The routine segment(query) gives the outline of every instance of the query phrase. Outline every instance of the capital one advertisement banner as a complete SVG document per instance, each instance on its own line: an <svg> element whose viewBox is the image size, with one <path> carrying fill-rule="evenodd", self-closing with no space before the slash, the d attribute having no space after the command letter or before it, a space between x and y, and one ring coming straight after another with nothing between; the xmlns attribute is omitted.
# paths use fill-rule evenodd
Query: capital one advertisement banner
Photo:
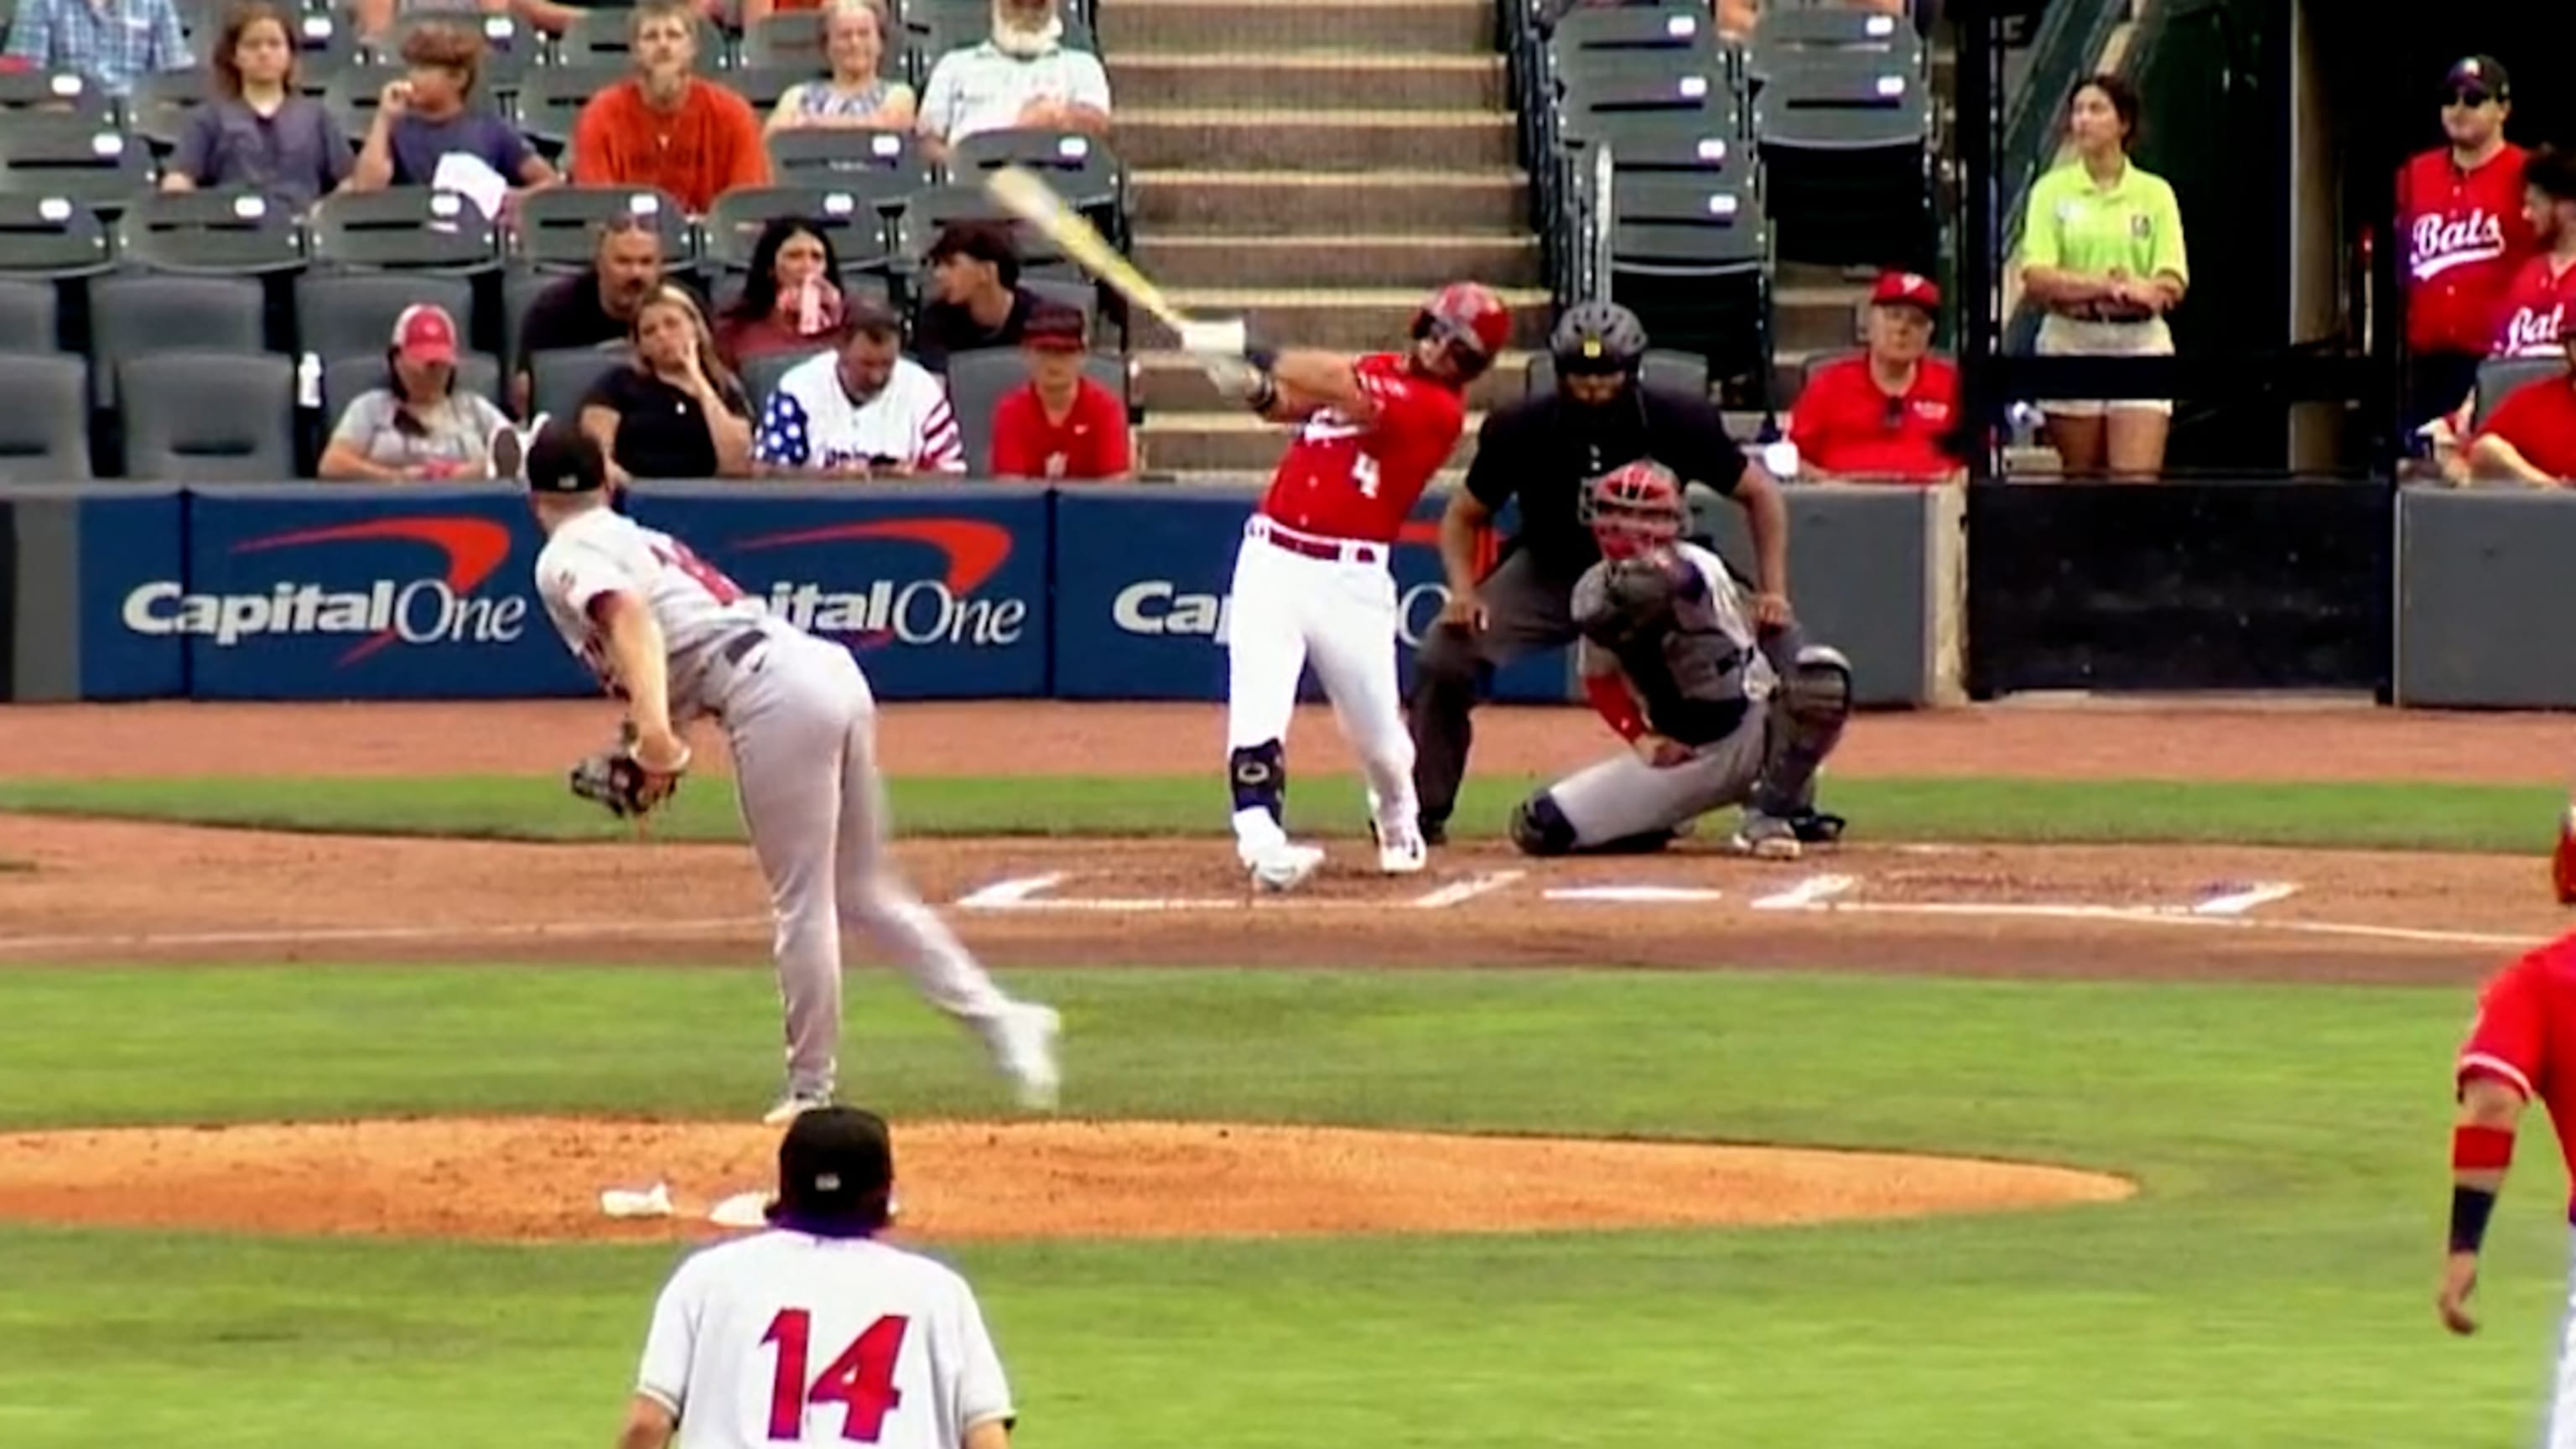
<svg viewBox="0 0 2576 1449"><path fill-rule="evenodd" d="M1048 686L1050 612L1047 570L1050 504L1045 489L988 485L948 489L872 488L865 485L641 485L627 500L636 520L679 536L747 591L765 600L773 614L852 650L880 699L1043 696Z"/></svg>
<svg viewBox="0 0 2576 1449"><path fill-rule="evenodd" d="M562 645L535 596L531 570L541 539L523 498L510 488L366 490L306 486L189 490L183 574L120 580L113 626L126 641L177 640L185 644L190 695L210 699L494 698L596 693L596 685Z"/></svg>
<svg viewBox="0 0 2576 1449"><path fill-rule="evenodd" d="M1075 699L1222 699L1226 693L1228 594L1234 559L1255 500L1248 492L1159 487L1087 489L1069 484L1057 494L1055 519L1056 697ZM1449 599L1436 544L1445 497L1423 498L1393 552L1392 569L1398 591L1400 676L1409 689L1414 651ZM1509 701L1562 702L1569 694L1568 658L1561 648L1519 660L1496 673L1492 697ZM1301 689L1304 698L1321 697L1310 676Z"/></svg>

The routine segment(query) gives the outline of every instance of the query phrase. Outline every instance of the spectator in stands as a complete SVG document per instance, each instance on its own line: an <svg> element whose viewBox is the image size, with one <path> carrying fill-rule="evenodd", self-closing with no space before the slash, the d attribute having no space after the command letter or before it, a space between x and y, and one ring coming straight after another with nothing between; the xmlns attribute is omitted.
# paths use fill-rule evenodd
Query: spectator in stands
<svg viewBox="0 0 2576 1449"><path fill-rule="evenodd" d="M832 73L829 79L801 82L786 89L775 106L765 127L768 134L801 127L908 130L915 119L916 99L910 85L884 79L879 72L885 53L886 14L882 0L835 0L821 15L826 52Z"/></svg>
<svg viewBox="0 0 2576 1449"><path fill-rule="evenodd" d="M27 63L34 70L80 74L112 96L125 97L153 73L188 69L196 63L174 0L20 0L7 26L7 56Z"/></svg>
<svg viewBox="0 0 2576 1449"><path fill-rule="evenodd" d="M917 127L937 155L973 134L1002 129L1044 129L1106 136L1110 123L1111 96L1105 71L1097 56L1062 45L1063 23L1055 0L995 0L992 31L987 41L941 55L927 78Z"/></svg>
<svg viewBox="0 0 2576 1449"><path fill-rule="evenodd" d="M719 313L714 327L719 359L736 370L753 357L784 352L810 353L833 346L840 334L843 299L836 282L840 274L836 251L826 231L804 217L775 218L765 226L751 256L740 295Z"/></svg>
<svg viewBox="0 0 2576 1449"><path fill-rule="evenodd" d="M850 479L965 472L965 456L958 427L944 387L929 371L900 355L901 328L893 312L870 298L851 302L838 350L796 366L781 377L764 408L754 455L762 475Z"/></svg>
<svg viewBox="0 0 2576 1449"><path fill-rule="evenodd" d="M298 93L296 47L283 12L261 0L232 9L210 55L212 96L191 111L163 173L161 189L173 192L226 187L251 187L302 210L341 185L352 171L352 145L327 107Z"/></svg>
<svg viewBox="0 0 2576 1449"><path fill-rule="evenodd" d="M580 185L654 186L678 199L692 215L704 214L727 189L768 185L771 174L758 118L746 101L730 89L692 74L697 52L696 24L690 9L678 0L647 0L634 9L629 24L635 75L604 90L582 108L572 141L574 179Z"/></svg>
<svg viewBox="0 0 2576 1449"><path fill-rule="evenodd" d="M1032 310L1021 341L1031 375L1028 385L1003 395L990 418L992 471L1000 478L1122 480L1132 472L1132 449L1124 400L1084 374L1085 322L1079 309L1047 302Z"/></svg>
<svg viewBox="0 0 2576 1449"><path fill-rule="evenodd" d="M2042 356L2161 356L2175 350L2165 315L2184 299L2189 269L2179 209L2170 184L2129 161L2141 104L2136 89L2120 76L2103 74L2081 81L2069 102L2069 131L2077 159L2039 177L2029 197L2023 240L2022 274L2025 293L2049 310L2037 340ZM2109 474L2127 480L2153 479L2162 468L2172 406L2169 399L2044 400L2052 440L2070 477Z"/></svg>
<svg viewBox="0 0 2576 1449"><path fill-rule="evenodd" d="M936 238L925 259L931 273L930 301L923 307L914 330L914 355L931 371L944 373L949 354L981 348L1014 346L1020 341L1035 295L1017 286L1020 266L1016 244L1007 223L968 220L948 225Z"/></svg>
<svg viewBox="0 0 2576 1449"><path fill-rule="evenodd" d="M555 185L561 180L554 167L534 151L516 127L491 108L473 104L484 44L480 33L458 25L424 25L407 37L401 51L408 73L382 88L380 103L347 184L351 191L440 184L443 168L452 181L457 171L483 168L516 187L534 189Z"/></svg>
<svg viewBox="0 0 2576 1449"><path fill-rule="evenodd" d="M695 298L686 289L666 283L646 299L633 320L633 361L604 375L581 402L578 425L611 455L612 471L623 477L692 479L749 475L752 438L749 403L737 379L718 359L713 339Z"/></svg>
<svg viewBox="0 0 2576 1449"><path fill-rule="evenodd" d="M2404 278L2408 356L2405 377L2405 426L2410 433L2454 407L2473 390L2478 365L2489 352L2504 291L2537 244L2524 193L2525 151L2504 138L2511 109L2509 78L2492 57L2471 56L2453 66L2446 77L2441 117L2448 144L2411 157L2399 178L2398 223L2407 247Z"/></svg>
<svg viewBox="0 0 2576 1449"><path fill-rule="evenodd" d="M2562 333L2560 346L2568 362L2567 375L2528 383L2507 397L2472 440L2469 449L2471 465L2477 477L2552 486L2576 485L2576 328Z"/></svg>
<svg viewBox="0 0 2576 1449"><path fill-rule="evenodd" d="M521 323L516 353L512 360L511 407L525 417L533 388L529 360L532 353L626 344L644 302L664 286L664 259L660 234L648 220L621 212L601 228L590 267L550 284L531 301Z"/></svg>
<svg viewBox="0 0 2576 1449"><path fill-rule="evenodd" d="M1941 293L1929 279L1913 273L1887 272L1871 293L1865 354L1829 363L1815 372L1795 398L1790 435L1804 473L1815 478L1924 483L1963 481L1964 465L1952 440L1958 425L1958 376L1954 365L1928 355Z"/></svg>
<svg viewBox="0 0 2576 1449"><path fill-rule="evenodd" d="M389 482L489 476L489 440L508 420L497 406L477 393L457 391L458 330L454 317L435 304L406 307L395 324L385 383L354 398L344 410L318 462L322 479Z"/></svg>
<svg viewBox="0 0 2576 1449"><path fill-rule="evenodd" d="M431 15L478 17L486 15L509 15L525 26L549 35L561 35L583 11L583 7L558 3L554 0L353 0L348 9L357 37L371 43L383 38L400 16Z"/></svg>

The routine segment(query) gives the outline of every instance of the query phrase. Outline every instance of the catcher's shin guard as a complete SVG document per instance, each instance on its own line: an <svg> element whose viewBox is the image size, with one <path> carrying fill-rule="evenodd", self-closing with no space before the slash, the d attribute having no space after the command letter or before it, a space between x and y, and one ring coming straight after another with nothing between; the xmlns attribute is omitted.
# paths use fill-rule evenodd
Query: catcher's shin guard
<svg viewBox="0 0 2576 1449"><path fill-rule="evenodd" d="M1839 742L1851 709L1850 666L1842 653L1827 646L1811 645L1799 648L1772 698L1765 764L1751 802L1756 812L1788 820L1812 812L1815 775Z"/></svg>

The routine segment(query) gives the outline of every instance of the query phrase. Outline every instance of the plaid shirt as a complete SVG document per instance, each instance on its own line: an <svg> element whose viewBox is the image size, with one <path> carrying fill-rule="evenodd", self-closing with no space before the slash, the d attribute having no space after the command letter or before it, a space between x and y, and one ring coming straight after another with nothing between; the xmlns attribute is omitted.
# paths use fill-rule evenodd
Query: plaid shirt
<svg viewBox="0 0 2576 1449"><path fill-rule="evenodd" d="M81 74L112 95L126 96L152 72L192 68L196 63L172 0L23 0L10 27L7 55L24 59L43 70Z"/></svg>

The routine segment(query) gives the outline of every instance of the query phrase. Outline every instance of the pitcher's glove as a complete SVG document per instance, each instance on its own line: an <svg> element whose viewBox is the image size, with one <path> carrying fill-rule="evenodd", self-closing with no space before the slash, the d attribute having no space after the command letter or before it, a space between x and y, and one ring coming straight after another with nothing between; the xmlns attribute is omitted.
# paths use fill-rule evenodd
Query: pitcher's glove
<svg viewBox="0 0 2576 1449"><path fill-rule="evenodd" d="M622 731L620 745L583 759L571 769L568 783L572 793L599 805L621 819L641 819L669 800L676 791L688 768L689 756L684 752L674 769L660 770L646 767L635 755L636 736L630 725Z"/></svg>

